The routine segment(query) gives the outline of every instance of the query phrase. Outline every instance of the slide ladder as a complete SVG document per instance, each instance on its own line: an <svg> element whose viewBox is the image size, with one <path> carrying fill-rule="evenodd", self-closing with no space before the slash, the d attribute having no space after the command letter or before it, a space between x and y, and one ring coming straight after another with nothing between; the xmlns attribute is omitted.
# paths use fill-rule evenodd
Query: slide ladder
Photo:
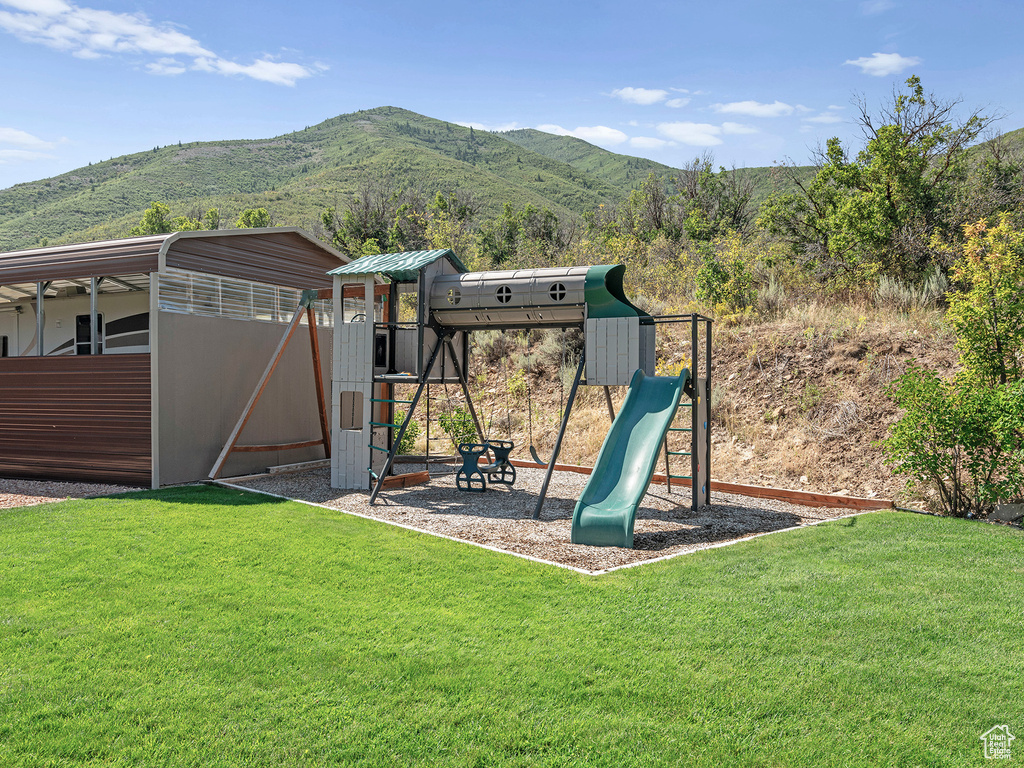
<svg viewBox="0 0 1024 768"><path fill-rule="evenodd" d="M647 491L661 448L672 425L690 374L685 368L678 377L647 376L639 368L633 375L626 398L602 446L593 471L573 513L571 543L632 548L634 522L637 509Z"/></svg>

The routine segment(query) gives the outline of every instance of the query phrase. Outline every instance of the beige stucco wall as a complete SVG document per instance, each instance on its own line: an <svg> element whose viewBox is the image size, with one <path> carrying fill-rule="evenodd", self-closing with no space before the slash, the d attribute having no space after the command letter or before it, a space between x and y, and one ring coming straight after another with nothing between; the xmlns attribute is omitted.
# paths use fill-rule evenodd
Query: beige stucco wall
<svg viewBox="0 0 1024 768"><path fill-rule="evenodd" d="M158 429L158 468L160 485L205 480L286 330L286 325L161 312L158 319L158 347L156 352ZM240 445L298 442L319 438L320 430L313 377L308 327L299 326L239 440ZM222 477L261 471L270 466L323 458L323 449L317 446L311 448L253 453L233 453L226 463ZM331 370L331 330L318 330L324 386L329 394Z"/></svg>

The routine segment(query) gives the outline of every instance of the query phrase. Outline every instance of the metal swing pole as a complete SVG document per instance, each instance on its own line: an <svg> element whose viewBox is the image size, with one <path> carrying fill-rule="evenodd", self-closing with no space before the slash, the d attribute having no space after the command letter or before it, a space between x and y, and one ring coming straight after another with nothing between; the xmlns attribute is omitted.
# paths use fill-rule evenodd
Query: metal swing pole
<svg viewBox="0 0 1024 768"><path fill-rule="evenodd" d="M533 514L533 520L539 519L541 511L560 450L561 445L574 402L583 374L585 366L585 355L581 354L573 385L570 392L563 417L553 450L551 458L547 468L536 507Z"/></svg>
<svg viewBox="0 0 1024 768"><path fill-rule="evenodd" d="M473 404L468 386L468 382L460 364L454 346L451 336L447 335L444 338L446 346L451 355L452 362L466 398L467 404L477 432L481 444L485 442L485 438ZM444 372L442 366L442 379Z"/></svg>
<svg viewBox="0 0 1024 768"><path fill-rule="evenodd" d="M426 367L423 377L409 406L409 410L405 420L394 439L384 466L378 478L369 500L369 504L373 505L390 470L408 425L412 419L419 399L428 381L430 373L439 353L443 347L443 341L439 339L432 352Z"/></svg>

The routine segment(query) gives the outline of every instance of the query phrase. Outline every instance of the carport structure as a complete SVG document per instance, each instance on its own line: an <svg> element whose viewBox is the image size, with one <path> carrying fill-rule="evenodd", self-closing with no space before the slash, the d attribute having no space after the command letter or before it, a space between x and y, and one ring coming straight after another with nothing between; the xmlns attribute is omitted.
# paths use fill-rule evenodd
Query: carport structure
<svg viewBox="0 0 1024 768"><path fill-rule="evenodd" d="M155 487L205 478L306 290L330 291L331 281L326 272L348 262L344 255L296 228L184 232L0 253L0 476L105 481ZM293 343L281 359L282 373L270 381L246 428L246 440L263 444L296 444L319 434L321 421L308 349ZM322 458L322 448L233 454L225 471L237 475L273 464ZM320 348L328 352L333 321L332 301L323 298L313 305ZM330 373L330 352L323 356L321 376Z"/></svg>

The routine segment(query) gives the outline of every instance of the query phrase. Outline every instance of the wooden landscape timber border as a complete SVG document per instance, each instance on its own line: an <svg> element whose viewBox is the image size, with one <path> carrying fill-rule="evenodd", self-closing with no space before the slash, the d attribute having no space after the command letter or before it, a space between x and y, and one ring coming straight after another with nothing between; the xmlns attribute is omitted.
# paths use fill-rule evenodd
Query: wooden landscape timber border
<svg viewBox="0 0 1024 768"><path fill-rule="evenodd" d="M757 498L767 498L787 502L806 507L830 507L854 509L864 511L895 508L893 501L884 499L873 499L749 485L738 484L711 480L709 490ZM555 464L555 470L590 475L593 471L593 467L563 464ZM514 459L509 461L513 466L527 468L538 468L537 463ZM655 473L650 482L667 485L668 478L664 473ZM673 482L690 488L690 481L673 478Z"/></svg>
<svg viewBox="0 0 1024 768"><path fill-rule="evenodd" d="M893 500L856 497L724 482L711 480L711 490L755 498L767 498L806 507L830 507L867 511L896 508ZM428 470L391 476L385 479L382 488L402 488L427 483L431 479ZM555 470L588 475L593 473L593 467L555 463ZM524 468L544 468L534 462L510 459L512 466ZM667 476L662 473L654 473L651 483L667 485ZM262 474L226 479L230 481L257 478ZM673 478L674 483L690 487L690 481Z"/></svg>
<svg viewBox="0 0 1024 768"><path fill-rule="evenodd" d="M384 481L382 487L386 489L389 488L402 488L427 483L431 479L428 470L423 471L389 476Z"/></svg>

